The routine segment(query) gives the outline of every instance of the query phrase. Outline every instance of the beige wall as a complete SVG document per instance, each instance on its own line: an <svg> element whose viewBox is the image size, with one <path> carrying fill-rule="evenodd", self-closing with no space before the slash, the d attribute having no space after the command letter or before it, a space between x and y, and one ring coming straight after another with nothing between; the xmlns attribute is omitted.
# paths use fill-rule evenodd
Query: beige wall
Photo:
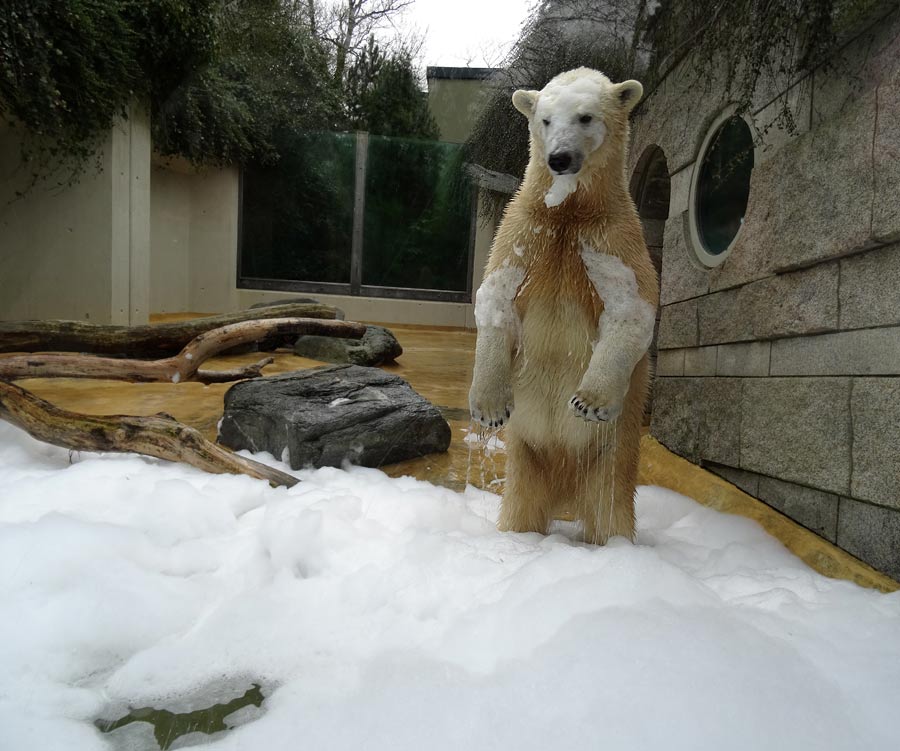
<svg viewBox="0 0 900 751"><path fill-rule="evenodd" d="M167 160L156 158L153 165L151 199L151 276L150 295L152 312L225 312L237 308L236 267L239 180L237 169L231 168L196 171L182 160Z"/></svg>
<svg viewBox="0 0 900 751"><path fill-rule="evenodd" d="M27 188L29 172L20 163L20 138L18 132L4 124L0 124L0 319L64 318L106 322L110 316L110 258L111 238L109 234L111 197L110 160L110 141L104 145L101 157L103 172L86 174L71 188L53 191L49 180L32 188L23 199L15 199L16 192Z"/></svg>
<svg viewBox="0 0 900 751"><path fill-rule="evenodd" d="M0 124L0 319L60 318L109 323L137 323L146 321L148 311L149 257L148 246L149 202L144 198L149 189L149 129L145 113L134 110L128 120L114 127L99 152L100 172L90 163L75 185L59 188L66 176L56 175L32 188L23 198L15 200L16 191L26 188L29 174L20 164L20 132L6 124Z"/></svg>
<svg viewBox="0 0 900 751"><path fill-rule="evenodd" d="M239 173L233 168L196 171L181 160L152 160L146 116L138 112L112 131L101 152L102 172L89 172L73 187L52 191L42 185L22 200L9 203L25 177L19 167L19 142L15 130L0 125L0 319L56 318L88 320L103 323L142 323L150 312L221 312L239 309L257 302L291 298L290 293L238 289L236 282L239 200ZM472 304L314 294L321 302L341 307L350 319L474 328ZM494 228L479 221L476 235L473 290L479 286Z"/></svg>
<svg viewBox="0 0 900 751"><path fill-rule="evenodd" d="M151 269L150 302L152 313L184 312L192 309L189 302L189 264L191 209L191 175L154 163L152 171L151 194Z"/></svg>
<svg viewBox="0 0 900 751"><path fill-rule="evenodd" d="M123 325L147 323L150 311L149 291L150 279L150 191L151 143L149 113L139 107L132 107L128 118L112 129L112 161L110 172L112 181L111 224L111 299L110 322Z"/></svg>
<svg viewBox="0 0 900 751"><path fill-rule="evenodd" d="M236 283L239 205L239 174L236 168L204 170L196 176L192 186L190 277L189 299L193 310L213 312L229 311L239 307Z"/></svg>
<svg viewBox="0 0 900 751"><path fill-rule="evenodd" d="M429 107L439 127L441 140L462 144L469 136L483 104L482 92L487 81L477 80L430 78L428 82L428 97Z"/></svg>

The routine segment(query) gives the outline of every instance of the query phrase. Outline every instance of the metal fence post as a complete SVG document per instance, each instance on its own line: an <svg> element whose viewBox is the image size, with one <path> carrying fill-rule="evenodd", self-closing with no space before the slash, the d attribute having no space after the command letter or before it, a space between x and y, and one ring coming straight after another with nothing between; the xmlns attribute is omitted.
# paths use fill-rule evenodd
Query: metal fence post
<svg viewBox="0 0 900 751"><path fill-rule="evenodd" d="M361 131L356 132L355 183L350 273L351 295L360 295L364 234L365 195L369 133Z"/></svg>

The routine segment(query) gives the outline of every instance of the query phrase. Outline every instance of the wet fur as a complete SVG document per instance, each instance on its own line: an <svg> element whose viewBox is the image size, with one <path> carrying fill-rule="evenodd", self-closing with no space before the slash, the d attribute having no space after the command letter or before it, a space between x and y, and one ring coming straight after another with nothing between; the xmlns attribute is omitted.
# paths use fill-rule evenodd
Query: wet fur
<svg viewBox="0 0 900 751"><path fill-rule="evenodd" d="M634 537L634 496L642 418L648 394L650 373L646 353L632 372L621 416L612 423L589 423L575 415L568 402L578 389L591 357L603 305L587 275L580 254L583 241L599 252L617 257L634 272L640 296L655 308L658 302L658 280L643 239L639 218L626 187L624 170L629 108L614 108L605 115L608 133L602 146L588 156L579 174L579 188L557 207L547 208L543 201L552 179L539 143L532 134L530 160L522 186L508 206L494 240L485 275L510 263L524 268L525 276L514 301L522 323L521 341L515 343L509 368L514 408L507 429L507 479L499 522L502 530L545 532L552 517L569 510L584 523L586 540L603 544L609 536ZM614 456L604 456L603 445L610 445L615 434ZM614 476L615 493L609 493Z"/></svg>

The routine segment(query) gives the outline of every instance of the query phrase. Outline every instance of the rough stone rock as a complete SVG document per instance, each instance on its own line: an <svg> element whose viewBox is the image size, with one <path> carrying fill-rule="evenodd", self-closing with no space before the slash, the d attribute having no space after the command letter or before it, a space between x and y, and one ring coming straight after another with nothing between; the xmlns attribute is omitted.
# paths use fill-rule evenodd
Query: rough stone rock
<svg viewBox="0 0 900 751"><path fill-rule="evenodd" d="M695 346L698 344L697 303L696 299L661 307L658 337L658 349L670 349Z"/></svg>
<svg viewBox="0 0 900 751"><path fill-rule="evenodd" d="M698 402L695 408L697 416L697 454L700 459L737 467L740 462L741 423L742 417L741 406L742 380L737 378L698 378Z"/></svg>
<svg viewBox="0 0 900 751"><path fill-rule="evenodd" d="M874 189L872 232L874 239L883 242L890 242L900 239L900 203L897 199L897 186L900 181L900 97L900 86L883 86L877 90L877 130L873 153Z"/></svg>
<svg viewBox="0 0 900 751"><path fill-rule="evenodd" d="M875 91L868 91L843 112L786 145L771 159L755 167L752 174L749 199L742 229L727 260L710 275L711 289L719 290L756 280L772 273L805 266L860 250L871 244L872 205L874 201L872 151L876 114Z"/></svg>
<svg viewBox="0 0 900 751"><path fill-rule="evenodd" d="M644 115L638 115L632 129L633 152L640 155L646 146L652 144L663 149L670 174L678 173L697 158L700 145L706 133L704 125L710 123L728 102L725 66L714 66L704 69L702 76L688 66L680 66L665 78L656 93L653 108L648 108ZM703 90L703 96L697 96L698 88Z"/></svg>
<svg viewBox="0 0 900 751"><path fill-rule="evenodd" d="M803 526L833 542L836 538L838 507L838 496L811 488L767 477L759 477L757 498L780 511Z"/></svg>
<svg viewBox="0 0 900 751"><path fill-rule="evenodd" d="M900 243L843 259L840 263L840 329L849 329L900 324Z"/></svg>
<svg viewBox="0 0 900 751"><path fill-rule="evenodd" d="M238 383L226 393L224 415L219 428L219 442L235 450L266 451L286 461L293 468L332 466L339 467L346 461L364 466L375 467L447 450L451 439L450 427L438 409L418 394L401 378L376 368L346 365L330 366Z"/></svg>
<svg viewBox="0 0 900 751"><path fill-rule="evenodd" d="M837 545L879 570L900 581L900 513L894 510L842 497L837 524Z"/></svg>
<svg viewBox="0 0 900 751"><path fill-rule="evenodd" d="M382 327L369 325L363 338L359 340L331 337L308 335L299 337L294 345L295 355L324 362L370 366L391 362L401 355L403 350L393 333Z"/></svg>
<svg viewBox="0 0 900 751"><path fill-rule="evenodd" d="M753 378L743 379L740 460L740 468L838 494L848 494L851 470L851 449L850 378Z"/></svg>
<svg viewBox="0 0 900 751"><path fill-rule="evenodd" d="M674 349L672 350L660 350L657 355L655 373L657 377L680 376L684 376L684 366L686 349Z"/></svg>
<svg viewBox="0 0 900 751"><path fill-rule="evenodd" d="M723 344L717 346L716 374L720 376L761 377L768 375L769 369L771 342L748 342L746 343Z"/></svg>
<svg viewBox="0 0 900 751"><path fill-rule="evenodd" d="M770 374L774 376L817 375L825 376L838 375L900 375L900 326L894 327L845 331L812 337L802 337L779 340L772 342Z"/></svg>
<svg viewBox="0 0 900 751"><path fill-rule="evenodd" d="M738 314L749 316L752 321L754 339L765 339L803 334L820 333L835 330L838 325L838 294L839 272L838 263L832 262L790 273L780 274L751 284L742 289L741 309Z"/></svg>
<svg viewBox="0 0 900 751"><path fill-rule="evenodd" d="M657 378L654 390L651 433L664 445L675 453L692 461L704 460L734 466L739 463L741 424L741 382L739 378Z"/></svg>
<svg viewBox="0 0 900 751"><path fill-rule="evenodd" d="M838 263L832 262L799 271L772 276L735 289L720 292L701 298L698 303L699 331L699 344L704 345L834 331L838 324Z"/></svg>
<svg viewBox="0 0 900 751"><path fill-rule="evenodd" d="M748 341L753 339L753 321L745 303L747 286L739 289L733 289L708 295L699 299L698 304L698 344L709 345L727 342Z"/></svg>
<svg viewBox="0 0 900 751"><path fill-rule="evenodd" d="M716 346L708 347L692 348L683 350L684 354L684 376L714 376L716 373Z"/></svg>
<svg viewBox="0 0 900 751"><path fill-rule="evenodd" d="M697 379L676 377L663 377L655 379L651 420L651 434L671 451L692 461L697 460L697 430L695 406L697 402Z"/></svg>
<svg viewBox="0 0 900 751"><path fill-rule="evenodd" d="M755 473L720 464L704 462L703 467L734 485L749 495L756 497L761 476Z"/></svg>
<svg viewBox="0 0 900 751"><path fill-rule="evenodd" d="M707 294L709 287L709 272L704 270L689 257L691 251L687 244L684 225L686 221L687 211L669 218L666 223L663 247L660 299L662 306Z"/></svg>
<svg viewBox="0 0 900 751"><path fill-rule="evenodd" d="M851 406L853 421L853 471L851 489L851 496L900 510L900 405L900 378L861 378L854 381Z"/></svg>

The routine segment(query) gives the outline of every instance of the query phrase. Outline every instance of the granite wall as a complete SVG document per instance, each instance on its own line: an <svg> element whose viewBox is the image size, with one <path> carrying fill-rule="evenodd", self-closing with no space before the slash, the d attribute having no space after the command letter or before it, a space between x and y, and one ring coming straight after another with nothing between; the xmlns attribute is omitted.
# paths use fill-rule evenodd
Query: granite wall
<svg viewBox="0 0 900 751"><path fill-rule="evenodd" d="M744 224L726 261L715 269L702 268L692 251L688 224L691 177L710 121L728 102L713 86L692 109L686 80L667 80L646 105L634 132L634 161L652 145L664 149L670 173L671 197L663 241L657 375L653 398L652 433L671 450L706 467L877 568L900 580L900 13L895 8L847 39L830 64L762 97L749 118L759 138ZM785 96L796 112L797 131L791 134L771 125L773 111Z"/></svg>

